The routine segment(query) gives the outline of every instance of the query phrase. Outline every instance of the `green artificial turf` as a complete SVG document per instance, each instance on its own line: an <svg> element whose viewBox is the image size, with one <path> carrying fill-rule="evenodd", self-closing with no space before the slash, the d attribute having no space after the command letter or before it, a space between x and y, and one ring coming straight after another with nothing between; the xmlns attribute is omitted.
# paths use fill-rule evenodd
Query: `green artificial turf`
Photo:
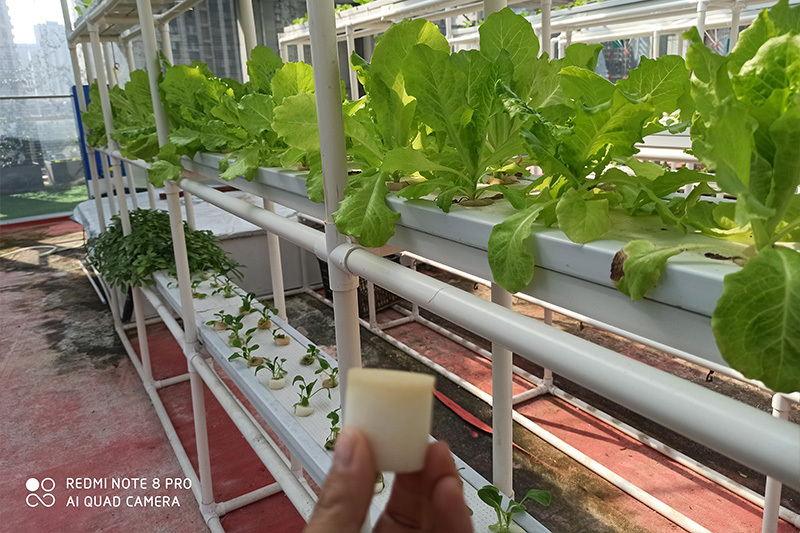
<svg viewBox="0 0 800 533"><path fill-rule="evenodd" d="M0 195L0 220L6 221L12 219L50 214L71 212L76 205L88 199L86 184L82 181L67 189L54 189L48 188L42 191Z"/></svg>

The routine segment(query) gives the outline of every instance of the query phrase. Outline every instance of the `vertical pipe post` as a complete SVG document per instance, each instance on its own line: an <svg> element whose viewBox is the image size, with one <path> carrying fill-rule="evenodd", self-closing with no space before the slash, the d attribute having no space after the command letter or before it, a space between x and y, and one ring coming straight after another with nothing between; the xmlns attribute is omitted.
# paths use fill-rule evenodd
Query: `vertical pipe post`
<svg viewBox="0 0 800 533"><path fill-rule="evenodd" d="M764 509L762 523L762 533L776 533L779 519L780 504L782 488L782 484L773 478L767 476L765 490ZM782 393L775 393L772 399L773 416L786 420L788 420L790 408L790 402Z"/></svg>
<svg viewBox="0 0 800 533"><path fill-rule="evenodd" d="M251 0L239 0L239 9L240 23L244 39L244 43L246 51L246 58L250 60L252 51L257 45L257 36L253 6Z"/></svg>
<svg viewBox="0 0 800 533"><path fill-rule="evenodd" d="M278 315L282 320L287 320L284 284L281 255L280 242L278 235L271 232L267 231L267 240L274 305L278 310ZM275 212L274 203L264 198L264 209L271 212ZM301 253L301 263L303 258Z"/></svg>
<svg viewBox="0 0 800 533"><path fill-rule="evenodd" d="M453 37L452 30L452 17L447 17L445 20L445 36L449 43L450 43ZM454 45L450 44L451 53L453 50L453 46Z"/></svg>
<svg viewBox="0 0 800 533"><path fill-rule="evenodd" d="M557 42L558 58L564 58L566 50L567 44L566 36L563 32L557 37Z"/></svg>
<svg viewBox="0 0 800 533"><path fill-rule="evenodd" d="M737 0L732 7L730 33L728 52L732 51L738 42L740 21L740 17L742 6Z"/></svg>
<svg viewBox="0 0 800 533"><path fill-rule="evenodd" d="M96 77L94 69L94 61L93 54L91 46L87 43L83 43L84 59L87 76L87 81L90 86Z"/></svg>
<svg viewBox="0 0 800 533"><path fill-rule="evenodd" d="M98 176L98 188L102 187L106 195L108 205L108 209L110 216L116 215L117 211L115 202L113 192L110 186L110 169L108 163L108 158L105 154L100 154L101 167L103 172L103 178L101 181ZM83 42L82 47L84 54L84 60L88 84L90 85L96 80L94 72L94 59L91 44L87 42ZM96 170L96 158L94 165ZM98 152L92 150L93 154Z"/></svg>
<svg viewBox="0 0 800 533"><path fill-rule="evenodd" d="M96 24L90 23L88 28L93 51L97 76L101 107L107 136L107 147L112 151L118 150L118 143L112 139L111 134L113 127L113 116L109 98L109 94L103 61L102 47L99 38L98 28ZM111 157L111 170L118 199L119 214L124 234L130 234L130 223L127 203L124 190L124 185L122 180L120 163L118 159Z"/></svg>
<svg viewBox="0 0 800 533"><path fill-rule="evenodd" d="M169 23L170 22L166 21L160 24L159 29L161 37L161 42L162 50L167 60L171 65L174 64L174 56L172 48Z"/></svg>
<svg viewBox="0 0 800 533"><path fill-rule="evenodd" d="M705 27L707 11L708 5L710 0L697 0L697 19L696 26L702 40L704 41L705 37Z"/></svg>
<svg viewBox="0 0 800 533"><path fill-rule="evenodd" d="M298 62L305 62L305 52L304 43L299 43L296 45L298 60L297 58Z"/></svg>
<svg viewBox="0 0 800 533"><path fill-rule="evenodd" d="M314 76L323 174L324 178L326 250L329 255L340 244L345 242L345 237L338 233L331 216L337 209L348 181L339 71L338 55L333 0L307 0L310 30L312 60L314 67ZM358 277L343 271L338 264L329 258L330 285L333 292L333 298L338 360L340 369L342 400L344 406L347 382L347 373L350 368L361 367L361 353L357 298Z"/></svg>
<svg viewBox="0 0 800 533"><path fill-rule="evenodd" d="M190 374L195 433L198 456L198 465L202 505L213 506L212 484L206 425L205 406L202 381L190 361L197 349L197 334L194 308L191 292L191 284L184 230L180 212L179 186L169 180L165 185L180 293L188 370ZM150 86L159 144L163 145L168 142L169 124L161 102L157 83L162 70L157 53L157 44L154 19L150 0L136 0Z"/></svg>
<svg viewBox="0 0 800 533"><path fill-rule="evenodd" d="M553 375L551 370L547 368L544 368L543 375L543 382L542 386L549 388L552 388L553 384ZM544 308L544 323L552 327L553 323L553 314L552 309Z"/></svg>
<svg viewBox="0 0 800 533"><path fill-rule="evenodd" d="M513 370L512 353L508 348L493 342L491 347L492 357L492 425L493 430L492 447L492 483L505 495L513 499L513 424L512 420L513 402ZM493 282L491 286L491 301L506 308L512 309L512 294ZM486 18L493 13L499 11L507 6L507 0L484 0L484 17ZM542 9L543 20L544 22L545 7L543 2ZM549 17L548 28L543 34L549 36Z"/></svg>
<svg viewBox="0 0 800 533"><path fill-rule="evenodd" d="M492 484L509 497L513 499L513 426L512 420L513 400L513 371L512 352L503 346L493 342L491 350L492 354L492 424L493 432L492 445L493 457ZM510 309L512 305L512 294L493 282L491 288L491 298L492 302Z"/></svg>
<svg viewBox="0 0 800 533"><path fill-rule="evenodd" d="M540 40L541 44L540 49L540 55L547 53L548 55L552 55L551 35L551 16L552 0L541 0L541 21Z"/></svg>
<svg viewBox="0 0 800 533"><path fill-rule="evenodd" d="M350 98L355 101L359 98L359 90L357 72L348 64L349 81L350 85ZM346 39L347 53L348 61L355 51L355 45L354 30L352 25L347 25L345 29L346 31Z"/></svg>
<svg viewBox="0 0 800 533"><path fill-rule="evenodd" d="M86 112L87 108L79 62L77 52L77 44L68 41L73 29L69 7L66 0L61 0L62 13L64 21L65 32L69 46L69 50L76 91L76 96L78 103L78 108L81 113ZM99 179L96 165L95 150L84 143L88 160L92 194L94 196L95 206L101 231L104 232L106 228L104 213L99 185ZM88 131L81 121L85 138Z"/></svg>
<svg viewBox="0 0 800 533"><path fill-rule="evenodd" d="M660 30L654 30L651 37L650 54L650 59L657 59L660 55L660 38L661 34Z"/></svg>
<svg viewBox="0 0 800 533"><path fill-rule="evenodd" d="M288 50L288 46L289 45L284 42L280 42L279 45L280 52L280 56L283 62L287 62L289 61Z"/></svg>
<svg viewBox="0 0 800 533"><path fill-rule="evenodd" d="M126 56L128 64L129 71L132 72L136 70L134 49L133 46L133 40L129 39L126 43Z"/></svg>
<svg viewBox="0 0 800 533"><path fill-rule="evenodd" d="M572 43L573 31L572 29L569 29L565 31L565 47L568 48Z"/></svg>
<svg viewBox="0 0 800 533"><path fill-rule="evenodd" d="M106 70L108 81L109 87L114 87L118 85L118 79L116 72L113 56L113 43L109 42L106 42L104 48L104 55Z"/></svg>

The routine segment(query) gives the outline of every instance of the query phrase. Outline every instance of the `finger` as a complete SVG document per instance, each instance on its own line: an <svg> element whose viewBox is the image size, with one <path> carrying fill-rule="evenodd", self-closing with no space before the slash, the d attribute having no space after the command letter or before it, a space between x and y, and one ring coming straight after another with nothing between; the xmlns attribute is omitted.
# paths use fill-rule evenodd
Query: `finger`
<svg viewBox="0 0 800 533"><path fill-rule="evenodd" d="M425 464L422 471L413 473L399 474L395 477L389 501L376 526L376 531L404 532L409 531L428 531L431 522L429 517L430 499L434 485L444 475L458 475L448 447L443 441L430 444L426 452Z"/></svg>
<svg viewBox="0 0 800 533"><path fill-rule="evenodd" d="M431 503L431 517L432 525L431 530L440 533L473 533L473 524L463 496L463 488L457 475L448 475L439 479L432 491Z"/></svg>
<svg viewBox="0 0 800 533"><path fill-rule="evenodd" d="M304 533L358 533L365 519L373 493L377 473L372 453L366 438L360 431L349 428L342 430L337 439L332 466L322 487L319 498Z"/></svg>

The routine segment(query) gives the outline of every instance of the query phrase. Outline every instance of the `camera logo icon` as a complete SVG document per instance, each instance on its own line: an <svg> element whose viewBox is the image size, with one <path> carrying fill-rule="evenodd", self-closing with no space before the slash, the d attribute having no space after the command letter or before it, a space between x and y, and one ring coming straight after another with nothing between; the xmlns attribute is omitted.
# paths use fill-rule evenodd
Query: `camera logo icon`
<svg viewBox="0 0 800 533"><path fill-rule="evenodd" d="M55 497L51 493L55 487L55 481L50 477L44 478L40 481L35 478L29 478L25 484L26 488L29 492L26 498L26 504L30 507L37 507L41 505L48 508L55 504ZM37 492L41 489L42 493L41 495Z"/></svg>

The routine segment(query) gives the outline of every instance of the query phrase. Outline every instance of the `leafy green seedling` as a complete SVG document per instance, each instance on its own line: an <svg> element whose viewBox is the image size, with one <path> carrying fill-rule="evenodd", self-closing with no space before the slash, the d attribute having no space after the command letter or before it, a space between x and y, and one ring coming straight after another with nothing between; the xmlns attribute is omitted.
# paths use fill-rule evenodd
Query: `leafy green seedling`
<svg viewBox="0 0 800 533"><path fill-rule="evenodd" d="M330 399L330 391L327 389L319 388L315 390L317 382L316 380L306 384L304 377L299 375L293 379L292 384L295 385L297 384L299 389L298 393L300 398L298 402L294 404L294 410L296 415L302 417L308 416L312 414L314 409L310 404L310 399L315 395L324 390L328 392L328 396Z"/></svg>
<svg viewBox="0 0 800 533"><path fill-rule="evenodd" d="M203 299L207 297L207 294L199 291L198 290L199 285L205 280L202 279L198 279L191 282L192 293L192 297L196 299Z"/></svg>
<svg viewBox="0 0 800 533"><path fill-rule="evenodd" d="M272 326L271 318L278 313L277 309L265 306L262 308L258 308L254 309L261 315L258 322L258 329L265 330L269 330Z"/></svg>
<svg viewBox="0 0 800 533"><path fill-rule="evenodd" d="M495 524L489 526L489 530L495 533L509 533L512 522L513 516L526 511L524 504L526 500L531 499L545 506L549 506L551 501L551 496L548 491L533 489L529 490L521 501L517 502L510 499L505 510L502 508L503 499L498 488L491 485L487 485L478 490L478 496L482 501L495 510L499 521Z"/></svg>
<svg viewBox="0 0 800 533"><path fill-rule="evenodd" d="M225 278L221 274L214 272L215 273L211 273L210 282L210 286L213 288L217 288L221 287L225 284L222 280Z"/></svg>
<svg viewBox="0 0 800 533"><path fill-rule="evenodd" d="M330 421L331 425L329 434L324 445L326 450L333 451L338 435L341 430L339 426L340 418L339 412L341 408L337 408L329 413L327 417Z"/></svg>
<svg viewBox="0 0 800 533"><path fill-rule="evenodd" d="M250 314L253 310L253 304L256 300L256 295L253 293L248 293L241 299L241 305L239 308L239 315L246 315Z"/></svg>
<svg viewBox="0 0 800 533"><path fill-rule="evenodd" d="M225 298L231 298L236 296L235 290L235 286L230 283L231 282L226 282L224 285L214 290L212 294L216 295L217 294L222 293Z"/></svg>
<svg viewBox="0 0 800 533"><path fill-rule="evenodd" d="M229 338L229 346L234 347L242 347L243 340L239 334L244 325L242 321L242 317L229 315L226 315L225 320L228 325L228 330L230 331Z"/></svg>
<svg viewBox="0 0 800 533"><path fill-rule="evenodd" d="M300 360L300 364L304 366L308 366L321 359L320 356L320 352L319 348L314 345L309 345L306 352Z"/></svg>
<svg viewBox="0 0 800 533"><path fill-rule="evenodd" d="M223 311L218 312L214 314L215 320L206 321L206 325L213 326L215 330L221 331L222 330L228 329L228 322L225 317L232 317Z"/></svg>
<svg viewBox="0 0 800 533"><path fill-rule="evenodd" d="M329 389L338 387L338 367L333 367L324 357L317 357L320 367L316 370L315 374L322 374L328 376L322 381L322 386Z"/></svg>
<svg viewBox="0 0 800 533"><path fill-rule="evenodd" d="M274 340L277 345L282 346L288 345L290 341L290 337L280 328L275 328L272 333Z"/></svg>

